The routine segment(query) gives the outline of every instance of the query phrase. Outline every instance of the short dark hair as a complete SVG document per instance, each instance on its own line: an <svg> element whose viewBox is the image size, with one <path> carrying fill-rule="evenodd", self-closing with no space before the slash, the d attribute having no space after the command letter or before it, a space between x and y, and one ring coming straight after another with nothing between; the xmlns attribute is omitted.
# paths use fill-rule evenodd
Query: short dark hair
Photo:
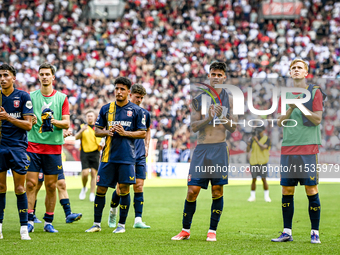
<svg viewBox="0 0 340 255"><path fill-rule="evenodd" d="M146 89L140 84L134 84L131 88L131 94L133 94L137 93L143 96L147 95L146 94Z"/></svg>
<svg viewBox="0 0 340 255"><path fill-rule="evenodd" d="M258 126L260 127L256 127L255 130L256 131L260 133L266 129L264 126Z"/></svg>
<svg viewBox="0 0 340 255"><path fill-rule="evenodd" d="M223 62L214 62L210 65L209 69L209 73L212 70L221 70L225 72L223 73L226 73L227 67L227 65Z"/></svg>
<svg viewBox="0 0 340 255"><path fill-rule="evenodd" d="M10 71L13 75L14 76L16 76L16 71L14 67L5 63L1 65L0 66L0 70L6 70Z"/></svg>
<svg viewBox="0 0 340 255"><path fill-rule="evenodd" d="M124 77L119 77L115 80L114 85L121 84L126 85L129 90L130 90L130 89L132 85L132 83L128 78Z"/></svg>
<svg viewBox="0 0 340 255"><path fill-rule="evenodd" d="M51 69L52 75L54 75L56 70L54 66L48 63L45 63L41 65L40 64L38 72L42 69Z"/></svg>

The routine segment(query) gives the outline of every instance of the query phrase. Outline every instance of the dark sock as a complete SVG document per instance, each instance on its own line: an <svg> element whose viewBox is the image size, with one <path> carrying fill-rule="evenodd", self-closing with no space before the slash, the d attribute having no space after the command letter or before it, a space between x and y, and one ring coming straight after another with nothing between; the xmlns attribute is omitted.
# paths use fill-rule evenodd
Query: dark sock
<svg viewBox="0 0 340 255"><path fill-rule="evenodd" d="M94 204L94 222L100 223L101 222L102 214L103 210L105 206L105 194L96 193Z"/></svg>
<svg viewBox="0 0 340 255"><path fill-rule="evenodd" d="M45 221L45 222L50 223L52 223L54 218L54 213L50 213L46 212L43 218Z"/></svg>
<svg viewBox="0 0 340 255"><path fill-rule="evenodd" d="M307 196L309 200L309 213L311 224L311 229L315 230L319 230L320 214L321 210L321 206L318 193L316 194L311 196Z"/></svg>
<svg viewBox="0 0 340 255"><path fill-rule="evenodd" d="M282 212L283 216L284 228L287 228L292 229L292 222L294 211L294 195L283 195L282 198Z"/></svg>
<svg viewBox="0 0 340 255"><path fill-rule="evenodd" d="M185 201L185 202L183 214L183 218L182 222L184 230L185 229L190 229L191 223L192 223L192 219L196 209L196 201L190 202L186 200Z"/></svg>
<svg viewBox="0 0 340 255"><path fill-rule="evenodd" d="M211 207L211 213L210 228L208 229L217 231L217 226L221 216L223 208L223 196L219 197L221 198L213 198L212 206Z"/></svg>
<svg viewBox="0 0 340 255"><path fill-rule="evenodd" d="M32 213L28 213L28 221L34 221L34 216L33 211Z"/></svg>
<svg viewBox="0 0 340 255"><path fill-rule="evenodd" d="M35 200L34 208L33 211L34 216L36 211L37 200Z"/></svg>
<svg viewBox="0 0 340 255"><path fill-rule="evenodd" d="M135 193L134 196L134 205L135 213L135 217L142 217L143 205L144 203L143 192L139 193Z"/></svg>
<svg viewBox="0 0 340 255"><path fill-rule="evenodd" d="M130 204L130 193L126 194L120 194L120 216L119 223L121 224L125 224L127 216L128 216L128 212Z"/></svg>
<svg viewBox="0 0 340 255"><path fill-rule="evenodd" d="M4 222L3 221L5 208L6 202L6 193L0 193L0 223Z"/></svg>
<svg viewBox="0 0 340 255"><path fill-rule="evenodd" d="M116 208L119 204L120 200L120 196L118 196L116 190L115 190L112 195L111 203L111 207L114 208Z"/></svg>
<svg viewBox="0 0 340 255"><path fill-rule="evenodd" d="M27 226L28 218L28 204L26 192L22 193L24 194L16 194L17 198L17 206L19 214L20 222L21 226Z"/></svg>
<svg viewBox="0 0 340 255"><path fill-rule="evenodd" d="M66 199L62 199L60 200L60 204L61 204L64 210L65 216L66 217L71 214L71 211L70 202L68 198Z"/></svg>

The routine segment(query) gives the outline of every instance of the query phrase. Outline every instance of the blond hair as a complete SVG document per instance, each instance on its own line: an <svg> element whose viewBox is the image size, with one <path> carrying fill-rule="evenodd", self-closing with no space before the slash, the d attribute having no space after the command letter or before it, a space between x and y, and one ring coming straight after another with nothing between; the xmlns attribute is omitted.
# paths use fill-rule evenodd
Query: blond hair
<svg viewBox="0 0 340 255"><path fill-rule="evenodd" d="M300 59L296 59L292 61L289 68L290 70L292 66L297 63L300 62L304 64L306 70L308 71L308 65L304 60Z"/></svg>

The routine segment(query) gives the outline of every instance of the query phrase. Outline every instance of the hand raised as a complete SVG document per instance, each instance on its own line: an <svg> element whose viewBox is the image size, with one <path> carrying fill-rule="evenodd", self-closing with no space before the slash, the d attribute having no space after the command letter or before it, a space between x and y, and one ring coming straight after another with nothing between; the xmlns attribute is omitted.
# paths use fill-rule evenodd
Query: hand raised
<svg viewBox="0 0 340 255"><path fill-rule="evenodd" d="M214 118L215 114L215 109L214 105L210 105L208 112L209 111L208 119L211 120Z"/></svg>

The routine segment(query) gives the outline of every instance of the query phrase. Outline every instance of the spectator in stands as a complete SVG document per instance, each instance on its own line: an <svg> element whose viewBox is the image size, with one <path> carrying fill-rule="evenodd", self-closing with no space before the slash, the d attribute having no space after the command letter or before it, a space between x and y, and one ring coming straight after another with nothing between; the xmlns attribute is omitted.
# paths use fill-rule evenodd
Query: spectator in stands
<svg viewBox="0 0 340 255"><path fill-rule="evenodd" d="M212 60L224 61L228 66L227 75L231 78L246 77L260 79L252 84L253 88L266 79L276 79L272 83L276 85L288 78L289 61L297 57L305 59L310 65L310 78L323 77L325 81L322 87L330 95L331 91L326 89L329 79L340 78L340 3L336 2L305 1L299 19L291 20L260 20L258 16L261 0L245 0L241 1L229 0L173 1L159 0L127 1L123 15L115 20L98 19L92 20L86 18L88 7L88 0L56 1L3 1L0 13L0 62L9 62L18 70L16 87L22 90L33 91L38 88L37 71L39 64L48 61L57 67L56 79L57 89L68 95L70 104L71 126L75 131L79 129L78 116L93 108L98 109L107 102L113 100L113 82L117 76L126 76L136 83L141 83L148 90L143 105L151 114L152 121L161 116L161 121L155 121L151 127L153 138L163 138L169 131L165 121L179 127L188 127L189 111L184 112L183 118L177 118L176 107L190 104L190 90L185 87L194 79L202 79L206 75ZM328 104L333 106L325 111L325 115L334 117L340 106L335 104L339 101L340 95L336 95ZM340 85L338 79L333 81L332 88L339 91ZM335 128L340 127L340 123L335 122ZM270 90L266 90L266 95L270 95ZM171 135L175 129L170 129ZM240 87L247 87L242 83Z"/></svg>

